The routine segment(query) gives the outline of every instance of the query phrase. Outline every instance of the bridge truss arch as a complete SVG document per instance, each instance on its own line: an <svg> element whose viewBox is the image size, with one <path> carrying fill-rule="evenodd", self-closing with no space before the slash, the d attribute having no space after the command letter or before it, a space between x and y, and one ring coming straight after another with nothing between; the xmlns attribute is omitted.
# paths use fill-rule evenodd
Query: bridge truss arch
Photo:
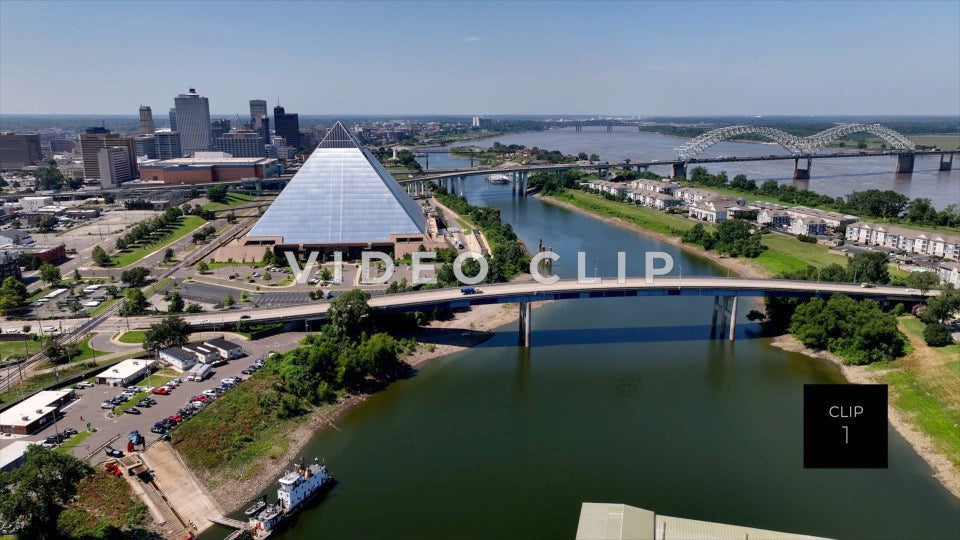
<svg viewBox="0 0 960 540"><path fill-rule="evenodd" d="M758 134L773 140L796 155L810 155L832 143L852 133L865 132L875 135L885 141L892 148L898 150L913 151L916 146L914 142L898 132L879 124L866 124L853 123L849 124L840 124L807 137L796 136L775 128L760 126L741 125L718 128L705 133L676 148L675 153L679 159L686 161L694 158L708 148L722 141L748 134Z"/></svg>

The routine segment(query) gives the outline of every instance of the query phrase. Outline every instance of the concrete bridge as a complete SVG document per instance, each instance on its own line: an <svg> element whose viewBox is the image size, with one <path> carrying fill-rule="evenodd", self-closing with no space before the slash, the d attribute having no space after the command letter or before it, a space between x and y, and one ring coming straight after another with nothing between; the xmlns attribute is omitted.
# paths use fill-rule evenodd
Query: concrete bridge
<svg viewBox="0 0 960 540"><path fill-rule="evenodd" d="M712 322L714 326L725 319L729 326L729 339L733 341L736 325L738 297L817 297L840 293L859 298L871 298L881 302L919 302L940 292L932 291L925 294L901 287L881 286L866 288L856 284L770 279L754 279L711 277L660 277L648 284L644 278L628 278L620 282L615 278L604 278L598 283L581 283L576 280L560 280L549 285L532 281L485 285L478 294L465 295L457 288L437 289L372 297L368 304L375 309L391 312L428 311L436 309L454 309L480 305L517 303L520 311L520 344L526 347L531 345L532 302L552 300L578 300L594 298L699 296L713 298ZM276 322L303 321L310 327L325 320L331 302L318 302L310 304L184 316L185 321L197 329L214 329L242 322ZM142 317L130 322L132 328L144 328L162 319L158 317Z"/></svg>

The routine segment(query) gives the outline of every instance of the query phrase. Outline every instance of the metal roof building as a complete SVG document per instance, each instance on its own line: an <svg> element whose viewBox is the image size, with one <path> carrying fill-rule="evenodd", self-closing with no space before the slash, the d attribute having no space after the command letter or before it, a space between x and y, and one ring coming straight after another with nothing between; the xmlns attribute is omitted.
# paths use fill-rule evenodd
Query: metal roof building
<svg viewBox="0 0 960 540"><path fill-rule="evenodd" d="M359 246L392 244L391 234L424 235L426 230L426 217L422 209L403 189L379 161L338 121L331 129L285 188L248 234L247 238L274 238L277 244L309 246Z"/></svg>
<svg viewBox="0 0 960 540"><path fill-rule="evenodd" d="M658 515L651 511L622 504L598 503L583 503L577 529L576 540L737 540L752 539L775 540L827 540L822 538L800 534L778 532L754 528Z"/></svg>

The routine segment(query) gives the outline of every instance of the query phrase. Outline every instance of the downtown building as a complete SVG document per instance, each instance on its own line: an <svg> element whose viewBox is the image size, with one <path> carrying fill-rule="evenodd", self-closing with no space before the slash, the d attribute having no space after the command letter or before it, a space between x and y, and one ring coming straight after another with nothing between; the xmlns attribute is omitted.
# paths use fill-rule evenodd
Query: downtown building
<svg viewBox="0 0 960 540"><path fill-rule="evenodd" d="M254 130L259 131L262 124L261 122L264 117L267 117L268 113L267 102L261 99L254 99L249 102L251 122Z"/></svg>
<svg viewBox="0 0 960 540"><path fill-rule="evenodd" d="M137 178L138 174L136 163L136 142L134 138L120 135L103 128L88 128L85 133L79 135L80 150L83 167L83 175L85 180L100 179L99 153L103 148L120 147L126 148L128 153L128 164L130 178Z"/></svg>
<svg viewBox="0 0 960 540"><path fill-rule="evenodd" d="M266 147L262 142L259 134L252 131L234 131L223 135L216 140L217 150L223 152L227 153L235 157L266 157Z"/></svg>
<svg viewBox="0 0 960 540"><path fill-rule="evenodd" d="M289 146L299 149L300 143L299 115L296 113L286 113L284 107L278 105L274 109L274 131L276 135L284 138Z"/></svg>
<svg viewBox="0 0 960 540"><path fill-rule="evenodd" d="M158 130L154 133L156 156L157 159L164 160L179 158L183 156L179 132L168 130Z"/></svg>
<svg viewBox="0 0 960 540"><path fill-rule="evenodd" d="M117 146L100 149L98 153L98 160L99 176L101 187L106 188L120 187L124 182L128 182L134 179L131 172L136 167L131 167L129 152L127 147Z"/></svg>
<svg viewBox="0 0 960 540"><path fill-rule="evenodd" d="M0 170L15 170L42 163L42 154L39 134L19 134L9 131L0 131Z"/></svg>
<svg viewBox="0 0 960 540"><path fill-rule="evenodd" d="M143 135L151 135L155 130L153 117L151 107L143 105L139 106L139 115L138 134Z"/></svg>
<svg viewBox="0 0 960 540"><path fill-rule="evenodd" d="M192 155L196 152L208 151L211 147L211 123L208 99L199 95L194 88L190 88L188 93L179 95L174 99L175 105L175 129L180 135L181 148L184 155Z"/></svg>
<svg viewBox="0 0 960 540"><path fill-rule="evenodd" d="M156 181L174 185L187 184L201 184L272 178L279 176L279 166L276 159L261 157L235 157L223 152L196 152L192 157L184 157L142 164L140 168L140 179L146 181Z"/></svg>

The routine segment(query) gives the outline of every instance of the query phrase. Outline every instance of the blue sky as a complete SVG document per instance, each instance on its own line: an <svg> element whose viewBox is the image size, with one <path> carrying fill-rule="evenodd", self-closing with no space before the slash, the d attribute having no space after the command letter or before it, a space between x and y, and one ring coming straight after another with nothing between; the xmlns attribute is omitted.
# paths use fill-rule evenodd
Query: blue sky
<svg viewBox="0 0 960 540"><path fill-rule="evenodd" d="M156 116L171 108L174 96L191 86L210 99L212 113L246 115L250 98L263 98L304 114L806 114L960 114L960 2L570 2L229 2L124 2L120 1L34 2L0 0L0 113L135 114L139 104L152 105Z"/></svg>

